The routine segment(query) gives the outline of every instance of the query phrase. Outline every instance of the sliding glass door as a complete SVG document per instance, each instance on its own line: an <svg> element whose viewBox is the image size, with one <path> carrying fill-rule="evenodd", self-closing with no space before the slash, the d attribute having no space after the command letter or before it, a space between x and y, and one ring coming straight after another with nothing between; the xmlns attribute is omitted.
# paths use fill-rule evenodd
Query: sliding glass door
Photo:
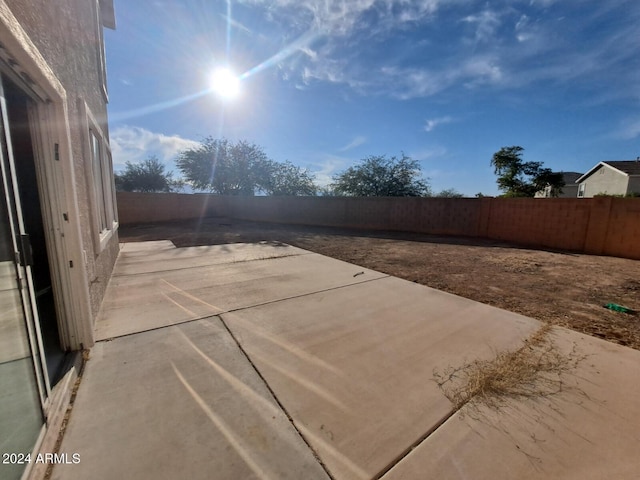
<svg viewBox="0 0 640 480"><path fill-rule="evenodd" d="M0 75L0 294L0 453L0 479L19 479L26 465L22 456L32 451L44 423L43 413L50 391L37 315L31 269L33 255L22 217L22 210L17 185L15 163L12 146L3 79Z"/></svg>

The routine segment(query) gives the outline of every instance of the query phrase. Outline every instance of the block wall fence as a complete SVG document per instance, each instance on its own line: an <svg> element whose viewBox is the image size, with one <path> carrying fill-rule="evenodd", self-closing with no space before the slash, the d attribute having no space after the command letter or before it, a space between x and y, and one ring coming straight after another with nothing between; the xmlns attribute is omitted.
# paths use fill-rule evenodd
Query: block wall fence
<svg viewBox="0 0 640 480"><path fill-rule="evenodd" d="M519 198L394 198L372 197L361 198L341 197L243 197L202 194L176 194L168 193L152 194L117 192L119 223L126 225L219 216L252 221L341 227L489 238L531 247L539 247L636 259L640 259L640 199L613 198L607 197L580 199L569 198L547 199Z"/></svg>

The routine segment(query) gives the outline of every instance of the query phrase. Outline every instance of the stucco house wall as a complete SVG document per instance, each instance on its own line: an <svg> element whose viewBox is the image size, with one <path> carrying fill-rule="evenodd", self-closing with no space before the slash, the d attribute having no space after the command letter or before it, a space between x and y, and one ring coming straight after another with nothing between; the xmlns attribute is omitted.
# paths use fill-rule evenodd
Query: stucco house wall
<svg viewBox="0 0 640 480"><path fill-rule="evenodd" d="M5 0L7 5L64 89L67 97L68 120L71 151L69 158L61 160L71 161L75 176L75 185L84 260L89 286L91 316L96 317L118 252L117 225L107 242L101 245L95 241L95 199L91 189L93 180L88 142L87 115L91 115L102 135L104 142L108 146L107 100L102 29L103 18L100 12L100 2L96 0L29 0Z"/></svg>
<svg viewBox="0 0 640 480"><path fill-rule="evenodd" d="M5 273L0 280L1 304L7 306L0 319L0 385L0 420L4 446L8 452L53 452L69 398L82 363L81 350L93 346L95 321L118 251L118 224L107 118L107 96L104 58L103 27L116 27L112 0L0 0L0 180L0 265ZM46 464L27 464L0 465L0 479L43 478Z"/></svg>
<svg viewBox="0 0 640 480"><path fill-rule="evenodd" d="M599 194L614 195L626 195L634 193L640 194L640 157L635 160L609 160L600 162L576 181L579 185L578 190L578 196L583 198L595 196Z"/></svg>
<svg viewBox="0 0 640 480"><path fill-rule="evenodd" d="M612 168L605 165L601 165L593 173L581 182L585 185L583 197L588 198L593 197L600 194L623 195L627 193L629 178L628 176Z"/></svg>

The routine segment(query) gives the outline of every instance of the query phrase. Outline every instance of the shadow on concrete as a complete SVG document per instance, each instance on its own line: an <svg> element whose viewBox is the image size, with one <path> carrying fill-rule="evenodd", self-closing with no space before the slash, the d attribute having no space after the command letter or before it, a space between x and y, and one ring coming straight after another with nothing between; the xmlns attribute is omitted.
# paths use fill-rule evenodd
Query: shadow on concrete
<svg viewBox="0 0 640 480"><path fill-rule="evenodd" d="M312 237L361 237L424 243L486 247L532 249L570 255L578 255L575 253L540 247L526 246L485 238L426 234L422 233L348 228L339 227L258 222L243 221L226 217L209 217L202 219L187 220L120 226L120 241L133 242L169 239L178 247L184 247L233 243L251 243L266 242L275 246L286 244L306 248L305 241Z"/></svg>

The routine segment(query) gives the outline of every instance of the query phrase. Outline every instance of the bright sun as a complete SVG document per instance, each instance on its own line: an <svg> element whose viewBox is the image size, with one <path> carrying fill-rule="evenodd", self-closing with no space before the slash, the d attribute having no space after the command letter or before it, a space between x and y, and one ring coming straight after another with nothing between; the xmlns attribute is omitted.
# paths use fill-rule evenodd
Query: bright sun
<svg viewBox="0 0 640 480"><path fill-rule="evenodd" d="M240 92L240 79L228 68L224 67L220 67L213 72L211 79L211 85L214 92L224 100L231 100L237 97Z"/></svg>

